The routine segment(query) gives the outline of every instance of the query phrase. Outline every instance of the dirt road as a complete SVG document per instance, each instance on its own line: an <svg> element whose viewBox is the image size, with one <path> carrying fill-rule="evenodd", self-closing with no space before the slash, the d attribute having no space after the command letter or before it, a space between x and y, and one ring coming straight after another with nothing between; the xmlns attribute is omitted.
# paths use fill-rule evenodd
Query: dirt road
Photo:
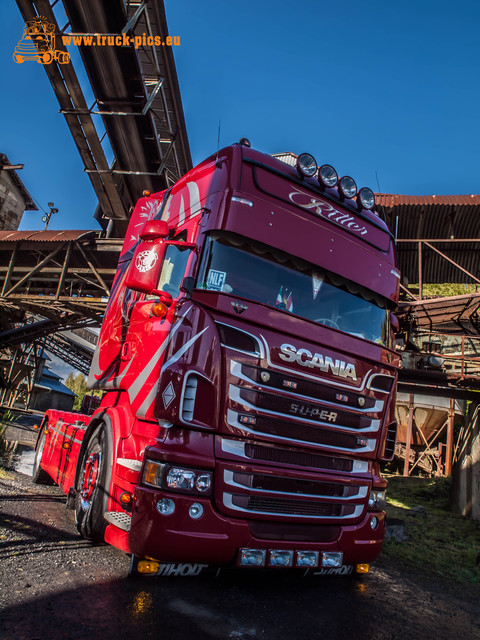
<svg viewBox="0 0 480 640"><path fill-rule="evenodd" d="M63 494L57 487L34 486L27 476L15 471L0 479L1 506L0 510L1 606L0 639L5 640L59 640L92 638L185 640L189 639L308 640L317 638L363 640L480 639L480 604L466 594L460 598L446 587L417 574L379 562L362 581L345 578L302 579L278 573L273 576L243 572L212 578L161 578L134 580L126 578L130 559L125 554L106 546L93 546L77 536L72 511L65 510Z"/></svg>

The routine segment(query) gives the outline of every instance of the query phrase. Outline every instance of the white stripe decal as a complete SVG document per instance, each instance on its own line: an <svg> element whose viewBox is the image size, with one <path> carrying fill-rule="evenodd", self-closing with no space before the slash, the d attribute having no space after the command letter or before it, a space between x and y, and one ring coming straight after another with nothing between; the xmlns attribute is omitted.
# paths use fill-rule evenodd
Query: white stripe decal
<svg viewBox="0 0 480 640"><path fill-rule="evenodd" d="M179 328L187 315L194 306L190 306L173 327L170 332L161 344L146 366L129 388L127 390L131 404L133 404L136 398L140 392L161 356Z"/></svg>
<svg viewBox="0 0 480 640"><path fill-rule="evenodd" d="M189 348L209 327L207 326L199 333L193 337L174 354L162 367L159 378L155 383L137 412L140 415L144 416L147 411L157 396L160 378L166 368L180 359L181 357Z"/></svg>

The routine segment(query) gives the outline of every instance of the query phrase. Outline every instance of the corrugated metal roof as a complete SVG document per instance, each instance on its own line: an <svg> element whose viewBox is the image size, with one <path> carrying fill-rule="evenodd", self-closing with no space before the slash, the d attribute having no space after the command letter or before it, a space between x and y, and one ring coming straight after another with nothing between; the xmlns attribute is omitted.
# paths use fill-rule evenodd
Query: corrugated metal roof
<svg viewBox="0 0 480 640"><path fill-rule="evenodd" d="M41 242L62 242L73 241L95 234L99 235L100 231L86 230L44 230L42 231L0 231L0 242L36 241Z"/></svg>
<svg viewBox="0 0 480 640"><path fill-rule="evenodd" d="M425 206L431 205L448 206L465 206L480 205L480 194L462 195L428 195L420 196L414 195L386 194L376 193L376 199L377 205L392 208L402 206L416 206L420 205Z"/></svg>
<svg viewBox="0 0 480 640"><path fill-rule="evenodd" d="M435 241L432 245L464 269L477 277L480 277L480 243L472 242L461 242L461 240L476 240L480 238L480 195L429 195L423 196L392 194L376 194L377 204L377 211L384 213L388 224L399 241L397 247L399 265L402 276L409 283L419 283L418 250L418 240ZM471 283L473 279L424 243L422 251L423 282L428 283L443 283L448 282Z"/></svg>

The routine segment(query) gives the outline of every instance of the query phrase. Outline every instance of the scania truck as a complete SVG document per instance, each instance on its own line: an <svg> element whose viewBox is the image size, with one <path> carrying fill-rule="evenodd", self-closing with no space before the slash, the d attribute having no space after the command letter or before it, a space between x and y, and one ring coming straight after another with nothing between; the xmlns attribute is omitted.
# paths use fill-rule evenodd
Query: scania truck
<svg viewBox="0 0 480 640"><path fill-rule="evenodd" d="M281 159L252 149L247 139L214 153L163 193L143 193L132 214L89 375L89 387L105 391L100 407L91 416L48 410L38 433L33 476L35 482L55 481L63 490L75 512L78 533L89 540L106 542L132 555L132 572L165 575L195 575L217 567L286 568L321 574L365 572L380 553L385 531L385 482L380 465L393 457L396 429L394 407L398 360L393 344L399 277L392 234L375 209L375 196L369 188L358 189L351 176L339 177L335 169L306 153Z"/></svg>

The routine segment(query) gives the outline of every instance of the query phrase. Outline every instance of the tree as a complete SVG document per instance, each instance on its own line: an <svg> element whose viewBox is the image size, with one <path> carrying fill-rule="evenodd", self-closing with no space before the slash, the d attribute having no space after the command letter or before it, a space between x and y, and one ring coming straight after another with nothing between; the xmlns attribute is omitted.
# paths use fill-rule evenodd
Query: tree
<svg viewBox="0 0 480 640"><path fill-rule="evenodd" d="M85 377L82 373L77 374L75 377L73 373L70 373L67 377L64 384L68 388L76 394L76 398L73 407L74 410L79 410L82 404L83 399L88 390Z"/></svg>

